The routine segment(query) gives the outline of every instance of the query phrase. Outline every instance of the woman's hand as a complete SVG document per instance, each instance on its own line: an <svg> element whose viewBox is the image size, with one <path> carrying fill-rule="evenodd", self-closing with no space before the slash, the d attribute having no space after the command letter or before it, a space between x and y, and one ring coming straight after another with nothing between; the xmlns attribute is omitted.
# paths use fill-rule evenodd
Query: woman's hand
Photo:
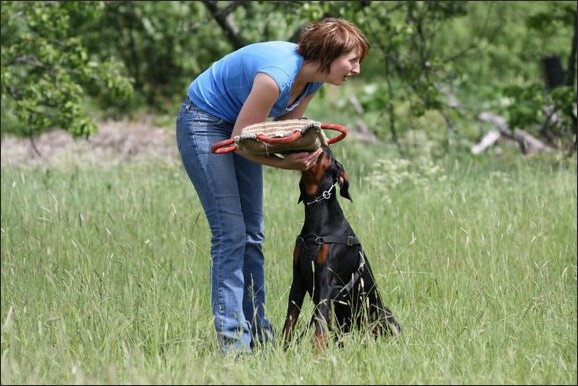
<svg viewBox="0 0 578 386"><path fill-rule="evenodd" d="M304 171L314 166L317 160L324 151L320 148L312 152L305 152L291 153L286 155L284 159L285 163L284 168L290 169Z"/></svg>
<svg viewBox="0 0 578 386"><path fill-rule="evenodd" d="M323 154L323 149L320 148L311 152L302 152L290 153L283 156L273 155L263 155L246 152L241 149L237 151L238 154L254 162L273 167L290 170L304 171L314 166L318 158Z"/></svg>

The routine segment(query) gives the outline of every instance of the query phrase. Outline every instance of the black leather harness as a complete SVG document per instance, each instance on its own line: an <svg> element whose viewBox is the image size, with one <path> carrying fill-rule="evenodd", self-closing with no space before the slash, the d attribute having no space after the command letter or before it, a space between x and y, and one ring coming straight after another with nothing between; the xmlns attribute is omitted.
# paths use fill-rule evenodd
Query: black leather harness
<svg viewBox="0 0 578 386"><path fill-rule="evenodd" d="M305 235L301 235L297 237L297 243L301 245L309 243L313 243L317 245L321 245L327 243L337 243L346 245L350 247L356 245L361 245L360 241L354 236L341 236L329 235L320 237L314 234L307 234ZM353 273L351 278L347 284L346 284L339 290L338 295L343 291L350 292L353 287L361 276L365 268L365 258L362 250L360 248L359 255L359 265L357 270Z"/></svg>
<svg viewBox="0 0 578 386"><path fill-rule="evenodd" d="M348 246L360 245L360 241L354 236L336 236L334 235L320 236L313 234L307 234L305 235L301 235L297 237L297 243L302 244L306 244L307 241L312 240L316 244L335 243L344 244Z"/></svg>

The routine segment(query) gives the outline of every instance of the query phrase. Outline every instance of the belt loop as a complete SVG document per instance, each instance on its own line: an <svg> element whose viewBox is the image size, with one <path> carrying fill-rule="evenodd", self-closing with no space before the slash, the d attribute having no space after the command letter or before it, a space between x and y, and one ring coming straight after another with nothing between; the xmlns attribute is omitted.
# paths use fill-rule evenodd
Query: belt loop
<svg viewBox="0 0 578 386"><path fill-rule="evenodd" d="M188 94L187 95L184 102L186 106L186 107L190 109L190 108L195 106L190 98Z"/></svg>

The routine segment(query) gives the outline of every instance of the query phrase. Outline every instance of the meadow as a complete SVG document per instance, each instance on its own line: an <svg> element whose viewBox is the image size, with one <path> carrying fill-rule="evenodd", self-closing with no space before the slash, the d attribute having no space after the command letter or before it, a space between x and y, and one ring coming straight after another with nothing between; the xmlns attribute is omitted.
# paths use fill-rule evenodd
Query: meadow
<svg viewBox="0 0 578 386"><path fill-rule="evenodd" d="M382 297L404 328L401 339L367 339L362 331L347 335L343 349L331 344L324 353L313 352L307 324L313 308L307 297L298 328L304 335L284 353L277 341L241 358L221 355L216 348L209 301L209 230L195 193L177 159L108 166L85 164L51 167L3 167L1 182L1 384L538 384L577 384L577 188L575 156L568 166L544 156L468 157L435 161L415 159L410 162L371 150L344 140L333 149L348 173L353 203L341 198L341 205L362 243L373 268ZM265 172L267 311L279 333L284 320L291 277L291 253L302 223L303 209L297 202L299 173L267 168Z"/></svg>

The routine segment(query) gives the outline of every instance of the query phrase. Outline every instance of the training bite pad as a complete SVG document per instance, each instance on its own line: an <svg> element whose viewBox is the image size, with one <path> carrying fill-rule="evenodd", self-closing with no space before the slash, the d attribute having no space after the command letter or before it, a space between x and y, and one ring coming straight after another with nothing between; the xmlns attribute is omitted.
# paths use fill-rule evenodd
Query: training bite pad
<svg viewBox="0 0 578 386"><path fill-rule="evenodd" d="M346 129L338 125L332 124L324 124L313 120L305 119L291 119L293 120L271 121L263 122L247 126L243 129L241 134L233 138L215 143L212 148L212 153L225 153L238 150L261 155L281 154L302 151L313 151L324 145L330 144L343 138L346 134ZM329 129L340 131L340 135L328 140L323 129Z"/></svg>

